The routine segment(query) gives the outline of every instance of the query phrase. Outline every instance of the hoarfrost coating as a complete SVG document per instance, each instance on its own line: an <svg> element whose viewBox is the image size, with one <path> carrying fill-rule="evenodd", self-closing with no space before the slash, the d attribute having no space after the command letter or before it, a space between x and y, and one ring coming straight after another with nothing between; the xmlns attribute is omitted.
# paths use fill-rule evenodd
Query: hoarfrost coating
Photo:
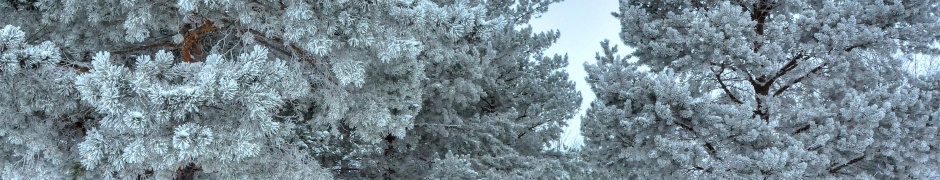
<svg viewBox="0 0 940 180"><path fill-rule="evenodd" d="M621 40L638 50L625 58L604 42L596 64L588 65L589 82L597 97L583 122L587 144L579 153L547 148L557 141L565 120L575 117L581 99L564 69L568 57L543 53L560 35L558 31L536 32L527 27L529 20L545 12L553 0L477 0L455 1L421 0L337 1L278 0L229 1L181 0L172 2L141 0L54 0L32 1L0 1L0 121L0 179L418 179L566 179L613 178L861 178L870 179L937 178L937 155L938 77L933 74L912 75L900 67L906 55L937 56L937 1L832 1L824 2L756 1L620 1ZM639 73L636 68L647 65L652 71Z"/></svg>
<svg viewBox="0 0 940 180"><path fill-rule="evenodd" d="M304 1L300 0L218 1L183 0L171 2L139 0L133 1L104 0L94 1L55 0L51 1L0 1L0 51L3 55L0 133L2 144L3 180L30 177L45 179L89 178L94 179L248 178L253 179L398 178L410 179L462 172L476 178L528 178L561 175L576 167L540 148L556 138L564 119L571 118L580 100L563 70L567 59L540 53L557 39L558 32L534 32L528 28L518 28L547 10L548 5L556 1ZM466 162L473 166L431 166L439 162Z"/></svg>
<svg viewBox="0 0 940 180"><path fill-rule="evenodd" d="M588 145L582 155L611 177L650 178L759 179L846 178L877 179L937 179L940 167L940 154L936 153L938 108L937 76L925 76L909 72L900 65L912 60L898 54L936 56L940 52L936 44L940 27L936 13L940 8L935 1L836 1L814 2L762 0L744 1L631 1L621 1L621 10L613 15L621 20L623 43L637 49L626 57L618 56L615 48L604 42L596 64L586 65L592 89L598 97L582 122ZM642 64L653 68L651 73L635 71ZM638 63L627 62L628 57L637 57ZM711 97L716 91L721 93L717 100Z"/></svg>

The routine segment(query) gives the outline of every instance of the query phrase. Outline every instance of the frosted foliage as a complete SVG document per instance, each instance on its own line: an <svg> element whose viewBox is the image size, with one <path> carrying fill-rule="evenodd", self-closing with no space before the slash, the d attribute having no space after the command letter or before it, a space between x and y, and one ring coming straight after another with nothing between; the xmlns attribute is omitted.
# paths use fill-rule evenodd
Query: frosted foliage
<svg viewBox="0 0 940 180"><path fill-rule="evenodd" d="M108 0L85 2L69 0L46 0L27 5L25 11L13 11L0 17L31 31L47 32L36 38L53 40L70 51L66 54L75 57L92 56L99 51L108 51L122 61L135 61L137 54L153 53L162 48L168 49L184 61L205 61L209 54L232 55L240 50L250 50L251 46L260 45L270 49L270 55L288 61L304 62L296 70L305 74L298 78L309 81L318 97L303 100L311 103L293 107L295 114L315 110L305 115L307 119L331 117L326 124L332 124L334 131L356 114L343 113L348 110L355 112L368 112L364 104L375 102L392 112L392 119L400 119L405 116L416 116L422 104L421 82L425 77L423 68L427 60L439 61L448 57L427 55L430 51L452 53L470 43L487 45L481 42L456 42L463 39L488 39L499 29L512 28L505 24L505 17L498 15L487 16L485 5L477 2L444 3L424 0L414 1L382 1L370 2L348 1L302 1L288 0L240 1L222 0L134 1ZM527 2L518 6L524 7L513 13L530 15L532 11L545 10L529 8L545 6L548 2ZM348 103L338 103L325 100L338 93L349 94ZM402 135L411 125L401 124L384 133ZM27 18L44 23L33 24L19 23ZM367 94L378 98L353 98L361 94ZM388 126L362 129L388 129ZM445 42L432 47L426 44ZM372 142L378 139L364 139Z"/></svg>
<svg viewBox="0 0 940 180"><path fill-rule="evenodd" d="M452 150L483 178L504 179L561 176L574 167L543 150L556 139L565 120L572 118L580 99L564 71L568 58L540 53L558 38L559 32L535 33L525 23L547 10L548 5L559 0L523 1L464 1L398 0L364 1L267 0L246 1L226 0L94 0L43 0L39 1L0 1L0 25L12 24L0 30L2 71L6 89L2 111L4 130L4 162L20 162L4 168L3 177L32 177L36 174L49 174L51 179L81 178L98 179L170 179L174 178L243 179L310 179L335 177L352 179L373 178L408 179L425 178L436 159L449 159L444 153ZM39 153L60 152L54 161ZM35 139L36 144L22 143L24 139Z"/></svg>
<svg viewBox="0 0 940 180"><path fill-rule="evenodd" d="M428 176L433 179L434 178L440 179L441 178L448 178L471 179L478 179L480 175L478 172L474 171L469 160L466 159L466 156L459 156L449 153L446 154L444 159L436 159L431 171Z"/></svg>
<svg viewBox="0 0 940 180"><path fill-rule="evenodd" d="M929 151L939 146L937 139L937 87L929 77L913 74L900 66L909 60L895 54L939 55L940 51L935 44L940 36L940 22L934 12L940 11L938 1L833 1L817 2L760 0L746 1L621 1L621 11L614 14L622 24L621 40L637 50L626 57L617 55L617 49L604 42L596 64L587 64L588 80L597 97L583 122L588 148L581 155L611 176L635 178L752 179L858 178L863 179L933 179L940 175L927 169L940 168L940 155ZM636 71L641 66L650 67L650 72Z"/></svg>
<svg viewBox="0 0 940 180"><path fill-rule="evenodd" d="M390 12L394 17L409 17L400 20L404 23L425 25L413 31L423 33L413 39L422 43L418 46L409 40L393 41L397 51L381 51L378 57L365 57L352 54L338 54L338 65L363 61L365 77L363 89L337 92L326 92L328 99L340 99L322 110L331 114L345 113L347 118L336 134L349 130L350 134L332 138L325 138L317 134L310 134L311 147L321 144L340 144L347 148L334 151L324 148L316 149L326 158L344 159L328 165L339 172L337 177L353 179L372 178L415 179L456 175L472 178L511 179L549 177L564 174L570 166L563 166L556 158L546 155L542 148L550 141L556 140L564 120L572 118L580 98L562 68L566 66L567 58L560 56L545 56L540 53L557 39L558 32L533 33L530 28L516 28L534 15L541 13L552 1L466 1L435 3L415 0L414 14L408 9L393 8ZM361 46L355 43L372 41L368 39L350 39L350 45ZM362 139L362 141L343 145L349 138ZM333 108L345 104L352 104L353 109ZM459 155L459 159L445 157L448 152ZM422 51L410 52L407 47L420 47ZM449 164L438 166L436 159ZM373 107L390 107L387 111ZM367 63L376 60L386 64ZM374 28L374 24L359 27Z"/></svg>
<svg viewBox="0 0 940 180"><path fill-rule="evenodd" d="M364 69L362 66L362 62L354 61L343 61L333 67L333 71L336 75L340 85L349 85L351 84L357 87L361 87L364 80Z"/></svg>
<svg viewBox="0 0 940 180"><path fill-rule="evenodd" d="M172 63L174 56L162 51L151 57L146 55L138 56L134 70L115 63L108 52L100 52L95 55L92 69L76 79L75 84L81 95L82 101L92 106L104 116L95 129L90 130L89 135L79 146L82 166L92 174L108 174L113 171L117 177L134 177L145 171L152 171L156 177L174 174L178 167L184 167L191 163L199 164L208 175L224 176L240 174L231 167L214 165L232 163L244 165L268 161L269 156L280 156L297 145L283 141L293 135L293 119L273 116L285 102L309 93L304 81L284 81L297 75L288 72L294 64L279 60L270 60L267 49L257 46L250 51L242 53L236 60L227 60L219 55L210 55L205 62L193 63ZM253 169L253 175L264 177L294 173L309 173L288 170L307 167L284 167L288 169ZM311 159L305 159L309 163L295 164L291 166L307 166L315 164Z"/></svg>
<svg viewBox="0 0 940 180"><path fill-rule="evenodd" d="M73 166L72 160L78 155L70 149L81 136L81 132L73 130L67 126L84 120L82 111L79 107L75 90L70 85L76 72L56 68L56 64L60 62L59 49L51 42L46 41L39 44L26 44L25 33L18 27L6 25L0 31L0 80L0 117L0 169L0 179L15 179L25 177L48 179L65 179Z"/></svg>

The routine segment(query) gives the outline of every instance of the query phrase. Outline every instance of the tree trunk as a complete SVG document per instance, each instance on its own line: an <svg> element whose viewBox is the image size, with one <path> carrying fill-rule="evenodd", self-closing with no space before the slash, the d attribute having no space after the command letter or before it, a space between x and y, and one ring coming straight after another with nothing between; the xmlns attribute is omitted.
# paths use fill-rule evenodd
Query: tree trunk
<svg viewBox="0 0 940 180"><path fill-rule="evenodd" d="M755 21L757 22L754 30L757 36L752 45L753 51L758 52L762 44L760 36L765 35L765 23L770 11L774 8L768 0L761 0L752 6L751 13L751 20ZM755 116L759 116L762 120L767 121L769 120L769 114L763 104L764 102L763 98L767 97L769 93L770 87L773 83L772 81L768 82L770 80L762 75L755 80L752 78L750 82L754 89L755 94L756 106L754 113Z"/></svg>

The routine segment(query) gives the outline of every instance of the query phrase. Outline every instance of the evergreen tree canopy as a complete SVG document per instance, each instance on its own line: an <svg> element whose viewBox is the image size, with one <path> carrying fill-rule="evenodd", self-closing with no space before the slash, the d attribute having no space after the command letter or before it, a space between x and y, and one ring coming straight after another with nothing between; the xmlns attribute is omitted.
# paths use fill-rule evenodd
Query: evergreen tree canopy
<svg viewBox="0 0 940 180"><path fill-rule="evenodd" d="M625 44L637 48L629 57L616 56L616 47L609 47L605 41L596 65L586 65L592 89L598 96L584 120L588 148L582 154L610 177L651 178L757 179L852 178L875 179L934 179L940 177L940 156L935 149L940 147L937 130L939 117L936 79L914 76L900 68L908 54L940 55L940 48L936 45L940 32L940 6L937 1L790 1L774 0L712 1L655 1L630 0L621 2L620 12L614 14L622 23L621 37ZM650 72L636 71L640 65L650 67Z"/></svg>
<svg viewBox="0 0 940 180"><path fill-rule="evenodd" d="M572 117L580 98L563 70L568 60L561 56L546 56L541 53L558 38L558 32L535 33L525 25L555 1L474 1L388 0L351 1L259 0L189 0L167 1L135 0L0 0L0 52L2 56L0 104L0 175L3 179L34 178L49 179L86 178L96 179L169 178L258 179L396 178L446 177L458 171L470 178L566 177L567 161L544 151L544 144L556 139L563 121Z"/></svg>
<svg viewBox="0 0 940 180"><path fill-rule="evenodd" d="M573 118L581 99L564 69L569 57L543 53L561 36L558 31L535 32L527 24L558 0L185 0L0 0L0 175L2 179L576 179L811 179L815 178L940 179L940 131L940 73L910 72L913 57L940 56L940 2L932 0L794 1L772 0L714 0L692 1L624 0L614 16L621 21L621 40L637 50L624 57L605 40L594 64L585 64L592 90L598 97L583 118L587 146L575 154L552 149L566 120Z"/></svg>

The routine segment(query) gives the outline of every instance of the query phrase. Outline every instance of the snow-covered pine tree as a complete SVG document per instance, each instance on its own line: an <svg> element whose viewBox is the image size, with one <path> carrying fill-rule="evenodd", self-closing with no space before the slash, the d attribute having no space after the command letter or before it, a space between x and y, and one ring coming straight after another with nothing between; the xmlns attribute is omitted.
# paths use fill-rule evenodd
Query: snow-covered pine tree
<svg viewBox="0 0 940 180"><path fill-rule="evenodd" d="M765 0L727 1L653 1L631 0L621 2L621 11L614 15L622 21L621 37L625 44L637 48L631 55L639 60L632 64L605 44L596 65L586 65L597 98L584 121L588 148L582 154L596 163L598 170L608 172L610 176L640 178L799 179L803 178L930 179L939 177L940 157L934 149L940 147L937 138L938 118L937 89L925 80L911 75L902 68L903 60L897 54L940 54L935 44L940 36L939 6L937 1L787 1ZM651 73L635 71L641 64L650 67Z"/></svg>
<svg viewBox="0 0 940 180"><path fill-rule="evenodd" d="M113 63L109 53L100 51L93 58L91 70L79 76L75 82L83 102L92 106L101 117L97 121L98 126L92 126L78 147L82 165L89 173L105 176L115 175L119 179L151 174L156 179L168 179L178 175L182 171L191 171L195 168L215 178L227 179L250 177L270 179L325 178L330 174L321 168L311 156L301 149L302 142L290 140L296 138L294 131L295 119L277 116L285 102L295 100L309 94L309 86L300 74L295 73L299 68L296 62L288 63L280 59L269 60L268 50L257 45L253 50L242 53L236 60L226 60L220 55L209 55L204 62L190 63L173 63L176 58L170 53L161 51L152 56L138 55L132 68Z"/></svg>
<svg viewBox="0 0 940 180"><path fill-rule="evenodd" d="M352 178L392 178L411 179L459 174L469 177L502 179L544 177L563 177L569 167L556 156L551 156L543 152L544 143L557 139L563 120L573 117L579 98L563 69L568 60L560 56L549 57L540 54L559 37L557 32L535 33L525 25L533 17L544 12L552 1L440 1L438 11L457 12L444 18L480 23L474 26L458 27L462 32L456 36L451 34L429 33L420 40L426 48L419 56L427 77L421 84L420 112L409 118L416 126L403 138L390 136L377 145L352 141L347 137L330 138L321 135L313 142L327 144L341 149L319 149L333 154L322 157L340 162L337 177ZM437 163L455 163L446 165Z"/></svg>
<svg viewBox="0 0 940 180"><path fill-rule="evenodd" d="M215 178L237 177L272 178L330 178L329 172L322 170L309 154L299 148L300 143L293 132L293 122L273 115L283 105L283 101L295 99L304 94L309 94L305 81L298 75L287 73L296 68L278 60L268 61L268 50L257 45L251 52L242 53L236 61L225 61L218 55L210 55L205 63L176 63L172 54L162 51L153 56L138 56L135 64L130 68L113 63L109 52L99 52L93 58L92 67L86 69L64 62L55 43L47 41L37 45L24 45L24 32L9 24L0 31L4 78L2 134L5 154L2 175L4 179L38 178L43 179L100 178L109 179L146 178L167 179L193 176L195 170L204 171L203 175ZM271 168L255 168L262 165Z"/></svg>
<svg viewBox="0 0 940 180"><path fill-rule="evenodd" d="M536 34L517 27L544 10L551 1L438 1L418 0L341 1L263 0L239 1L194 0L164 1L138 0L44 0L40 1L0 1L0 24L11 24L11 45L3 45L6 78L10 91L3 91L4 115L15 120L3 121L4 152L13 152L5 158L4 177L155 178L189 177L226 178L329 177L317 163L339 175L355 174L367 177L417 177L426 175L426 167L437 159L472 157L473 171L488 171L491 176L525 172L524 176L537 176L548 167L561 167L560 163L541 154L541 144L554 138L561 121L572 116L578 98L562 69L564 57L546 58L537 54L557 38L557 33ZM462 132L451 127L466 126ZM404 164L396 168L388 163ZM452 149L455 156L445 156Z"/></svg>

